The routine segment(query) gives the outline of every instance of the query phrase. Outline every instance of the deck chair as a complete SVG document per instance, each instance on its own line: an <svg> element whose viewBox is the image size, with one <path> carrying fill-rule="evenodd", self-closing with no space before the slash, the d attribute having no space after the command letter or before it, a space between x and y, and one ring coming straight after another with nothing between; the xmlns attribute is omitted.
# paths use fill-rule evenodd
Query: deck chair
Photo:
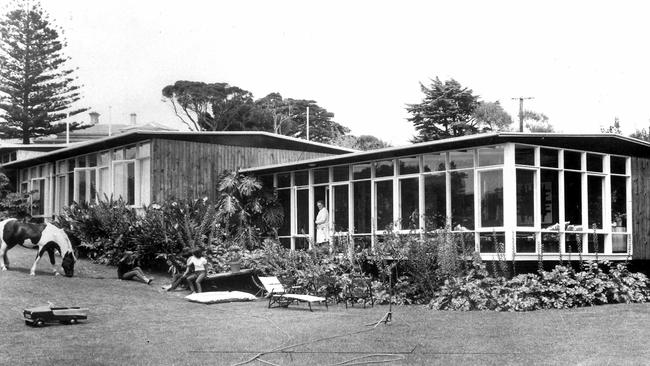
<svg viewBox="0 0 650 366"><path fill-rule="evenodd" d="M287 307L294 303L306 302L308 305L311 312L312 310L312 303L317 303L324 304L327 310L328 307L327 299L323 297L315 296L304 294L299 294L291 293L285 289L277 277L273 276L267 277L257 277L267 293L269 299L268 308L270 308L274 305L283 307Z"/></svg>
<svg viewBox="0 0 650 366"><path fill-rule="evenodd" d="M362 276L355 275L350 277L350 282L344 289L342 296L346 309L347 309L349 300L353 308L355 303L359 302L359 300L363 300L363 308L365 308L368 301L371 305L371 307L374 307L374 299L370 282L366 277Z"/></svg>

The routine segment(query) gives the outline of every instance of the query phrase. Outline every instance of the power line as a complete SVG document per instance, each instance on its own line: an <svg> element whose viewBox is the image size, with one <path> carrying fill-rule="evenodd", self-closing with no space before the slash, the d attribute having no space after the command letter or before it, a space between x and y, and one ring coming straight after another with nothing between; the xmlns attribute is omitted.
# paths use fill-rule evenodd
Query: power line
<svg viewBox="0 0 650 366"><path fill-rule="evenodd" d="M517 98L510 98L513 100L519 100L519 132L523 132L523 121L524 117L523 106L523 101L525 100L534 99L534 97L519 97Z"/></svg>

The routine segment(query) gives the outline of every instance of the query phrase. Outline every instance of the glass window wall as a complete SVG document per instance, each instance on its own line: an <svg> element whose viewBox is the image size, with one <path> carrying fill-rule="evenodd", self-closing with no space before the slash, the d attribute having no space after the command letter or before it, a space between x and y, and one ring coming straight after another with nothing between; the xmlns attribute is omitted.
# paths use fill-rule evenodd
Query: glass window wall
<svg viewBox="0 0 650 366"><path fill-rule="evenodd" d="M354 230L355 233L371 233L371 181L360 181L353 183L353 190L354 204L353 208Z"/></svg>
<svg viewBox="0 0 650 366"><path fill-rule="evenodd" d="M474 150L461 150L457 151L453 151L449 152L449 169L457 169L470 168L474 167Z"/></svg>
<svg viewBox="0 0 650 366"><path fill-rule="evenodd" d="M381 232L395 224L400 231L420 230L421 221L426 231L443 228L448 225L459 234L467 235L467 245L476 245L481 252L493 255L507 246L508 253L557 255L575 253L628 253L630 240L629 195L629 158L586 152L513 144L508 145L405 156L341 166L324 167L293 173L294 186L307 182L310 173L314 184L308 189L294 190L294 228L283 228L290 235L308 234L310 210L309 203L322 199L330 211L332 226L336 232L353 234L349 246L367 247L369 242L376 243ZM505 186L513 187L512 196L506 196ZM501 168L505 160L512 162L513 166ZM511 208L504 205L509 201L516 206ZM507 185L504 179L514 179ZM275 181L282 180L279 173ZM302 245L293 240L294 246Z"/></svg>
<svg viewBox="0 0 650 366"><path fill-rule="evenodd" d="M375 164L375 176L378 177L382 177L393 176L394 174L394 167L393 160L386 160L382 161L377 161Z"/></svg>
<svg viewBox="0 0 650 366"><path fill-rule="evenodd" d="M517 226L524 227L530 227L534 226L534 191L536 170L516 169L516 182Z"/></svg>
<svg viewBox="0 0 650 366"><path fill-rule="evenodd" d="M357 180L358 179L366 179L371 177L371 163L364 163L360 164L357 164L352 166L352 171L353 179Z"/></svg>
<svg viewBox="0 0 650 366"><path fill-rule="evenodd" d="M386 180L384 181L379 181L375 183L376 195L376 204L377 230L386 230L391 228L394 220L393 217L393 180Z"/></svg>
<svg viewBox="0 0 650 366"><path fill-rule="evenodd" d="M419 178L409 178L399 180L400 198L400 225L401 229L417 229L419 226Z"/></svg>
<svg viewBox="0 0 650 366"><path fill-rule="evenodd" d="M503 171L500 169L496 170L480 171L479 178L481 206L481 227L498 227L503 226Z"/></svg>
<svg viewBox="0 0 650 366"><path fill-rule="evenodd" d="M459 230L461 231L474 229L474 170L462 170L460 171L454 171L450 173L451 203L451 222L453 230Z"/></svg>
<svg viewBox="0 0 650 366"><path fill-rule="evenodd" d="M526 165L531 166L535 165L535 147L517 145L515 148L515 164L520 165Z"/></svg>
<svg viewBox="0 0 650 366"><path fill-rule="evenodd" d="M439 174L425 175L424 179L425 211L425 226L426 230L432 230L445 228L447 223L446 222L447 217L446 210L446 175L443 173Z"/></svg>
<svg viewBox="0 0 650 366"><path fill-rule="evenodd" d="M425 154L423 157L423 162L424 172L444 172L446 169L445 159L446 155L445 153L437 153L433 154Z"/></svg>
<svg viewBox="0 0 650 366"><path fill-rule="evenodd" d="M503 146L493 146L495 147L481 148L478 149L478 156L479 166L483 166L502 165L504 160L504 151Z"/></svg>
<svg viewBox="0 0 650 366"><path fill-rule="evenodd" d="M419 173L419 157L408 157L399 159L399 174L402 175L411 174L415 174Z"/></svg>
<svg viewBox="0 0 650 366"><path fill-rule="evenodd" d="M333 209L334 215L334 232L349 232L349 187L346 183L346 185L337 185L333 187L334 192L334 205Z"/></svg>

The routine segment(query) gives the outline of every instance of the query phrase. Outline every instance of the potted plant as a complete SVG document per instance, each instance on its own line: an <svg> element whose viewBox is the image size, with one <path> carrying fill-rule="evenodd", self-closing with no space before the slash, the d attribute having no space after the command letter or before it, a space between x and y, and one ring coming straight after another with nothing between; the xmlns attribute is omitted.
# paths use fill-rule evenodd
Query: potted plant
<svg viewBox="0 0 650 366"><path fill-rule="evenodd" d="M234 244L229 247L229 251L228 258L231 272L234 273L239 272L241 268L241 249L238 245Z"/></svg>

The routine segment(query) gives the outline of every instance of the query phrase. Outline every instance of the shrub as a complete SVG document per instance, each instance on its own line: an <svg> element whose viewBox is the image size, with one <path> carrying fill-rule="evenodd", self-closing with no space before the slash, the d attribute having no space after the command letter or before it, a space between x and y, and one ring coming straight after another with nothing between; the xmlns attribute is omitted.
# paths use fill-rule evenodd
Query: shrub
<svg viewBox="0 0 650 366"><path fill-rule="evenodd" d="M273 194L261 189L261 184L254 178L235 173L224 172L218 186L219 200L214 204L205 199L170 201L137 209L131 208L123 200L106 197L94 204L83 203L71 205L54 221L73 238L80 255L88 257L100 263L115 264L126 250L134 251L142 266L147 267L163 263L185 263L185 258L190 251L196 248L202 248L207 258L217 271L227 270L229 261L240 258L245 248L248 252L260 247L260 241L263 235L274 230L282 218L282 211Z"/></svg>
<svg viewBox="0 0 650 366"><path fill-rule="evenodd" d="M623 263L613 265L607 261L602 263L586 262L579 273L560 264L550 271L540 271L536 274L522 274L508 280L502 277L493 278L488 276L484 266L479 263L474 263L474 268L467 276L446 280L430 303L430 307L439 310L485 310L508 311L528 311L542 309L561 309L615 303L646 302L650 299L650 282L645 275L638 273L631 273Z"/></svg>
<svg viewBox="0 0 650 366"><path fill-rule="evenodd" d="M403 303L426 304L431 300L439 287L447 279L459 276L465 275L471 267L469 264L474 248L467 245L464 234L452 232L448 229L440 229L423 234L401 235L389 232L377 246L376 255L376 263L382 270L383 282L390 285L391 281L387 281L387 276L392 276L394 284L393 293L398 302Z"/></svg>
<svg viewBox="0 0 650 366"><path fill-rule="evenodd" d="M109 264L116 264L124 251L129 250L136 251L137 242L132 239L133 230L138 218L134 210L130 209L123 199L115 200L111 197L92 205L86 203L74 204L64 210L64 214L57 217L55 223L80 243L77 248L80 255L86 256L100 263Z"/></svg>
<svg viewBox="0 0 650 366"><path fill-rule="evenodd" d="M11 185L9 178L4 173L0 173L0 219L12 218L21 219L30 218L32 206L30 202L30 197L34 192L34 191L23 193L14 193L15 189Z"/></svg>

